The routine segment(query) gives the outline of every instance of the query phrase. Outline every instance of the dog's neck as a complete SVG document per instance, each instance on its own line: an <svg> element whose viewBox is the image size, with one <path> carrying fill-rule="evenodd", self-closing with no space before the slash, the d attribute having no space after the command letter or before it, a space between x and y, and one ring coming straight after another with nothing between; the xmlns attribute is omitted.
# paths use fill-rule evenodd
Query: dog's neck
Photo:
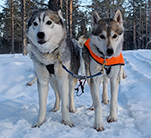
<svg viewBox="0 0 151 138"><path fill-rule="evenodd" d="M50 52L46 52L44 53L39 50L35 45L31 43L32 46L31 47L32 56L36 57L37 60L41 63L45 65L53 64L58 60L57 58L60 52L62 52L63 47L65 46L64 44L66 40L66 38L62 38L62 40L61 38L58 44L58 47L54 49L50 54Z"/></svg>

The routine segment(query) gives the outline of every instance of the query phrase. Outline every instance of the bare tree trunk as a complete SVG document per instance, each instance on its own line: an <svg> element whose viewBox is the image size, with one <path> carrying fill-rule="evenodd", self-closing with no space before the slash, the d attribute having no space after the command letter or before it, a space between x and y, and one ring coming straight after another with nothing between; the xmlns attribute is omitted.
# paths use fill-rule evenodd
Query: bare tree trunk
<svg viewBox="0 0 151 138"><path fill-rule="evenodd" d="M26 34L25 36L26 32L26 21L25 23L26 15L25 13L26 9L25 4L25 0L22 0L22 51L23 55L27 55L26 46Z"/></svg>
<svg viewBox="0 0 151 138"><path fill-rule="evenodd" d="M141 25L142 17L142 0L141 2L140 9L139 22L139 27L140 29L138 30L140 38L142 37L142 30L141 32L142 23ZM141 48L141 39L139 39L138 46L138 48Z"/></svg>
<svg viewBox="0 0 151 138"><path fill-rule="evenodd" d="M149 28L148 32L150 32L149 35L149 41L151 41L151 0L148 0L148 8L149 20L148 18L149 22Z"/></svg>
<svg viewBox="0 0 151 138"><path fill-rule="evenodd" d="M14 54L15 53L14 50L14 13L13 0L11 0L11 19L12 17L11 26L11 53Z"/></svg>
<svg viewBox="0 0 151 138"><path fill-rule="evenodd" d="M148 0L148 30L149 34L148 32L148 37L149 39L147 43L146 41L146 47L144 48L148 48L149 45L151 45L151 0Z"/></svg>
<svg viewBox="0 0 151 138"><path fill-rule="evenodd" d="M68 19L69 11L68 4L68 0L66 0L66 26L67 34L69 37L70 32L69 34L69 28Z"/></svg>
<svg viewBox="0 0 151 138"><path fill-rule="evenodd" d="M148 40L148 21L147 23L148 19L147 21L148 15L147 17L148 11L147 4L147 0L146 1L145 5L145 9L146 15L145 16L146 20L145 18L146 25L146 29L144 30L146 30L146 34L145 39L146 37L145 46L147 44ZM144 48L145 48L145 47L144 46Z"/></svg>
<svg viewBox="0 0 151 138"><path fill-rule="evenodd" d="M62 10L62 0L60 0L60 7Z"/></svg>
<svg viewBox="0 0 151 138"><path fill-rule="evenodd" d="M72 16L73 12L72 14L73 10L73 0L70 0L70 21L69 19L70 23L70 36L72 39Z"/></svg>
<svg viewBox="0 0 151 138"><path fill-rule="evenodd" d="M135 16L135 7L134 0L133 1L133 45L134 49L137 49L136 44L136 29Z"/></svg>
<svg viewBox="0 0 151 138"><path fill-rule="evenodd" d="M143 50L144 46L144 21L142 21L142 43L141 47Z"/></svg>

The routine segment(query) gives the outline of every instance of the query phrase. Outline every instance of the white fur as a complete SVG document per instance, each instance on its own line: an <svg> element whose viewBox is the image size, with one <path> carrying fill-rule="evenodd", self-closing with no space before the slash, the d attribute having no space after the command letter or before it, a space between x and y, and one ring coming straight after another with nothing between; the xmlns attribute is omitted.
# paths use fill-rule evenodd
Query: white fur
<svg viewBox="0 0 151 138"><path fill-rule="evenodd" d="M71 127L73 126L73 124L69 117L68 100L68 96L69 90L73 93L76 83L75 79L72 78L71 77L69 81L69 75L62 67L58 59L58 53L54 52L59 52L60 54L60 58L63 64L68 68L70 67L70 59L71 61L70 53L69 51L65 51L66 33L66 32L61 24L57 24L52 20L48 17L46 16L43 21L44 12L42 12L40 16L41 20L40 19L40 23L38 18L37 18L33 21L39 24L36 26L33 24L28 28L27 35L31 43L31 45L29 49L31 58L33 60L35 71L37 78L38 89L39 95L39 111L38 120L36 124L32 127L38 127L45 121L47 97L49 85L49 81L50 83L55 92L56 98L56 100L53 111L57 111L59 108L60 102L60 98L62 103L61 109L62 111L62 123ZM47 42L43 44L38 44L37 32L44 32L45 34L44 40ZM54 64L55 74L50 75L45 66L49 64ZM70 110L75 113L75 108L74 101L72 96L71 95ZM53 21L51 25L47 25L46 22L49 20ZM59 10L58 15L61 19L63 19ZM54 51L57 47L58 51ZM59 46L59 44L61 40L61 44Z"/></svg>
<svg viewBox="0 0 151 138"><path fill-rule="evenodd" d="M107 86L108 80L110 80L111 92L111 99L110 110L110 114L107 120L108 122L112 122L117 120L117 100L119 83L119 79L121 67L122 66L118 65L116 66L112 66L109 75L101 75L90 79L89 82L91 93L93 101L94 109L95 116L94 127L97 131L100 131L104 130L102 115L102 108L100 99L99 88L102 79L104 80L103 85L103 93L102 98L104 103L107 104L109 101L107 91ZM107 48L111 48L115 51L114 52L112 56L118 56L120 53L122 49L123 35L119 35L115 38L112 37L116 34L115 33L114 31L111 31L111 34L108 38L107 33L108 32L103 31L100 35L103 35L105 38L102 39L100 36L92 35L90 37L90 45L91 49L95 54L99 56L100 54L96 48L96 46L98 47L100 51L102 51L107 58L107 56L106 54ZM102 65L99 64L91 58L90 62L90 66L89 70L90 72L87 72L87 76L90 73L90 75L95 74L101 70L102 69ZM119 26L123 27L122 17L120 11L117 11L115 15L114 19L117 23ZM100 18L96 12L95 12L92 19L92 29L96 27L97 23L100 19ZM110 41L110 45L108 45L108 41Z"/></svg>
<svg viewBox="0 0 151 138"><path fill-rule="evenodd" d="M41 17L41 22L39 22L38 16L34 21L39 25L35 26L34 25L33 23L29 28L29 31L27 31L31 33L27 33L27 37L32 40L32 43L43 53L49 53L47 52L51 53L55 49L58 47L58 43L61 38L65 35L64 33L64 29L61 25L57 24L52 20L48 17L46 16L43 21L44 12L43 12L40 17ZM46 42L47 43L41 44L38 43L37 33L39 32L43 32L45 33L45 37L44 39ZM50 20L53 23L50 25L46 25L46 22Z"/></svg>

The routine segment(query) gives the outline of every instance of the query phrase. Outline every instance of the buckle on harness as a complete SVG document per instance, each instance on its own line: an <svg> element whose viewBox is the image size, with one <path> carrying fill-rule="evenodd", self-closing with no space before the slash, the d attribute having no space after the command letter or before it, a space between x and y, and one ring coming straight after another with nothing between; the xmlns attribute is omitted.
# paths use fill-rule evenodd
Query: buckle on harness
<svg viewBox="0 0 151 138"><path fill-rule="evenodd" d="M106 61L106 57L105 57L102 65L102 69L101 70L104 75L104 68L107 63Z"/></svg>
<svg viewBox="0 0 151 138"><path fill-rule="evenodd" d="M83 85L81 80L79 80L80 83L77 88L74 89L78 92L76 92L76 96L80 97L84 92L84 87L86 80L86 78L83 83ZM79 86L81 89L81 93L79 95Z"/></svg>

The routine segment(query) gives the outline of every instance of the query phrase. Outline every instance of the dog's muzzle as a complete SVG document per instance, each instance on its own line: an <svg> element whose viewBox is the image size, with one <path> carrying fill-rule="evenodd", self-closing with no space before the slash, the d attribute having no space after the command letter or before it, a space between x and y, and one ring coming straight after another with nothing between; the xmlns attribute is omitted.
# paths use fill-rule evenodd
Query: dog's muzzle
<svg viewBox="0 0 151 138"><path fill-rule="evenodd" d="M45 34L44 32L39 32L38 31L37 36L39 40L38 43L41 44L43 44L47 42L44 40Z"/></svg>

